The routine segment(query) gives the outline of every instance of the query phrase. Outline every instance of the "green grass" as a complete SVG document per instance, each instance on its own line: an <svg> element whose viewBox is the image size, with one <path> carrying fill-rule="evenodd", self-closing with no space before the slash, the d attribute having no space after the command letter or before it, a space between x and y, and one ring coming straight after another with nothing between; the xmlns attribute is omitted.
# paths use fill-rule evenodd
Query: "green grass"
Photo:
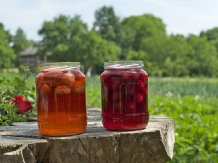
<svg viewBox="0 0 218 163"><path fill-rule="evenodd" d="M198 99L191 96L176 97L176 96L169 97L163 96L157 96L150 99L150 104L149 110L151 115L158 115L170 117L174 119L175 127L176 139L174 151L174 159L170 162L177 163L187 163L185 162L200 163L208 162L214 163L218 161L218 128L217 124L218 124L217 99L212 97L207 99L201 98Z"/></svg>
<svg viewBox="0 0 218 163"><path fill-rule="evenodd" d="M149 78L149 104L152 104L151 98L152 99L158 96L169 97L178 97L191 96L195 98L203 99L206 101L211 98L214 98L218 97L218 79L196 78ZM99 76L94 76L96 77L87 78L86 86L87 94L87 105L90 106L97 107L101 107L101 101L99 100L100 94L100 80ZM218 106L214 104L216 102L211 102L216 106Z"/></svg>
<svg viewBox="0 0 218 163"><path fill-rule="evenodd" d="M149 80L149 95L150 97L159 96L171 96L169 95L176 96L182 96L180 97L187 96L197 96L201 98L203 98L218 97L218 79L198 78L154 78L150 77ZM99 76L95 76L93 77L87 78L86 83L87 92L89 92L89 89L99 95L100 87L100 80ZM7 79L11 79L15 77L16 76L21 76L24 74L10 73L4 73L0 72L0 78L6 77ZM35 79L36 74L33 74L28 80L31 85L34 85ZM99 106L99 103L96 104Z"/></svg>
<svg viewBox="0 0 218 163"><path fill-rule="evenodd" d="M14 73L18 74L19 73L19 69L17 68L10 68L8 69L1 69L0 72L3 73Z"/></svg>
<svg viewBox="0 0 218 163"><path fill-rule="evenodd" d="M149 79L149 95L152 96L163 95L163 96L167 95L169 96L171 94L175 96L197 96L203 98L214 97L218 97L218 79L197 78L196 78L153 78Z"/></svg>
<svg viewBox="0 0 218 163"><path fill-rule="evenodd" d="M11 80L15 78L13 77L22 77L26 75L23 73L16 73L8 72L6 73L0 72L0 79L5 78ZM36 74L32 74L28 79L28 85L33 86L35 85L35 78ZM1 82L0 89L5 87L6 83L4 83L4 86Z"/></svg>
<svg viewBox="0 0 218 163"><path fill-rule="evenodd" d="M218 79L196 78L149 78L149 109L150 115L157 115L170 117L174 119L175 124L176 142L175 141L174 155L172 163L184 163L188 162L197 163L214 163L218 162L218 114L217 110L218 106ZM100 79L98 75L93 77L87 78L86 85L86 94L87 106L101 108L101 100ZM12 78L18 74L8 73L6 74L0 73L0 79L4 76L8 78ZM34 85L35 76L34 75L29 79L29 84Z"/></svg>

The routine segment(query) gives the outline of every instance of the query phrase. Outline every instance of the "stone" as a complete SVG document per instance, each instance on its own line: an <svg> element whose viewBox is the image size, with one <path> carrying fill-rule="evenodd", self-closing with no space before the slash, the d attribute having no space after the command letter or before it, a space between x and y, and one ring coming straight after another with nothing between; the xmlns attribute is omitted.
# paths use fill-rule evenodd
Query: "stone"
<svg viewBox="0 0 218 163"><path fill-rule="evenodd" d="M87 130L83 134L63 137L49 137L40 135L38 131L36 122L30 122L14 123L14 126L0 127L0 163L76 163L149 163L164 163L172 159L175 139L174 132L174 123L172 119L167 117L151 116L148 125L146 129L133 131L108 131L102 126L101 119L101 110L98 108L87 108L88 122Z"/></svg>

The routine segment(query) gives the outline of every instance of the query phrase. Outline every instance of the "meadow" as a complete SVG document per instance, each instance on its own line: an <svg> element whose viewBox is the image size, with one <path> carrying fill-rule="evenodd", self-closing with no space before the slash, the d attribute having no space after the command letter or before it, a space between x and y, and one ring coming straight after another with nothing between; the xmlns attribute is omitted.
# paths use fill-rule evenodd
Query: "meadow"
<svg viewBox="0 0 218 163"><path fill-rule="evenodd" d="M150 115L157 115L170 117L174 119L176 140L174 148L174 155L172 163L184 163L188 162L199 163L218 163L218 114L217 110L218 106L218 79L204 78L155 78L149 77L149 109ZM101 108L101 96L99 75L93 77L87 78L86 85L86 94L87 106ZM17 74L9 73L0 73L0 80L2 77L13 78ZM34 81L35 75L32 75L28 81L30 85L34 85ZM0 85L0 89L5 86Z"/></svg>

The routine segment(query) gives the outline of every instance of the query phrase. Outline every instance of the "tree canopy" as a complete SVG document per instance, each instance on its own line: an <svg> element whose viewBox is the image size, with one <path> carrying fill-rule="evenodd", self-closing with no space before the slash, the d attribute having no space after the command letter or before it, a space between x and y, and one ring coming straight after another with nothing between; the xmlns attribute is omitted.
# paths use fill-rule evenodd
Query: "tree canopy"
<svg viewBox="0 0 218 163"><path fill-rule="evenodd" d="M94 12L95 20L91 28L83 21L79 15L72 16L60 15L46 22L45 20L38 32L42 37L38 54L42 60L46 54L53 54L48 56L48 60L54 62L73 61L81 62L85 70L91 69L93 73L101 73L103 70L103 65L105 61L114 60L142 60L145 66L145 70L152 76L197 76L218 77L218 27L206 31L202 31L197 35L190 35L186 37L179 34L167 34L165 25L162 19L151 14L146 14L126 17L122 19L116 14L112 6L103 6ZM0 24L0 68L9 67L18 65L18 54L32 42L26 38L24 31L19 28L13 37L9 31L5 30L3 24Z"/></svg>
<svg viewBox="0 0 218 163"><path fill-rule="evenodd" d="M68 16L61 15L57 17L52 21L48 21L44 22L43 27L39 30L39 34L43 36L43 43L42 48L40 53L44 55L47 51L52 53L50 60L55 61L69 61L73 62L78 61L82 63L85 67L85 69L92 68L90 69L95 69L95 66L102 65L105 61L109 59L114 60L118 59L117 57L120 52L120 47L114 43L102 38L98 33L93 30L89 32L87 25L77 15L72 18Z"/></svg>
<svg viewBox="0 0 218 163"><path fill-rule="evenodd" d="M20 28L18 28L15 34L12 38L13 45L12 47L15 53L16 57L14 61L15 66L18 67L19 65L19 56L20 52L21 52L26 48L32 44L33 44L33 41L32 40L28 40L26 37L26 35L22 29Z"/></svg>
<svg viewBox="0 0 218 163"><path fill-rule="evenodd" d="M9 45L11 37L11 36L8 31L5 31L3 24L0 23L0 69L4 68L8 68L13 67L13 61L14 61L16 56L15 55L14 51L13 50Z"/></svg>

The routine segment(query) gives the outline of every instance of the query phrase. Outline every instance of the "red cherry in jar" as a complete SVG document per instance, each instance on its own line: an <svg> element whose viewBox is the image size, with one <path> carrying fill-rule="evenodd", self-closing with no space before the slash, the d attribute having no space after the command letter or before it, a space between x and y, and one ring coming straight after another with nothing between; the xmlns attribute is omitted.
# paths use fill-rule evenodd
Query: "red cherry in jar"
<svg viewBox="0 0 218 163"><path fill-rule="evenodd" d="M104 127L108 130L137 130L146 128L149 119L148 102L148 92L147 94L148 86L148 74L143 68L144 65L142 61L134 60L128 61L115 61L105 62L104 65L105 71L100 75L102 98L102 122ZM106 87L108 89L102 89Z"/></svg>

